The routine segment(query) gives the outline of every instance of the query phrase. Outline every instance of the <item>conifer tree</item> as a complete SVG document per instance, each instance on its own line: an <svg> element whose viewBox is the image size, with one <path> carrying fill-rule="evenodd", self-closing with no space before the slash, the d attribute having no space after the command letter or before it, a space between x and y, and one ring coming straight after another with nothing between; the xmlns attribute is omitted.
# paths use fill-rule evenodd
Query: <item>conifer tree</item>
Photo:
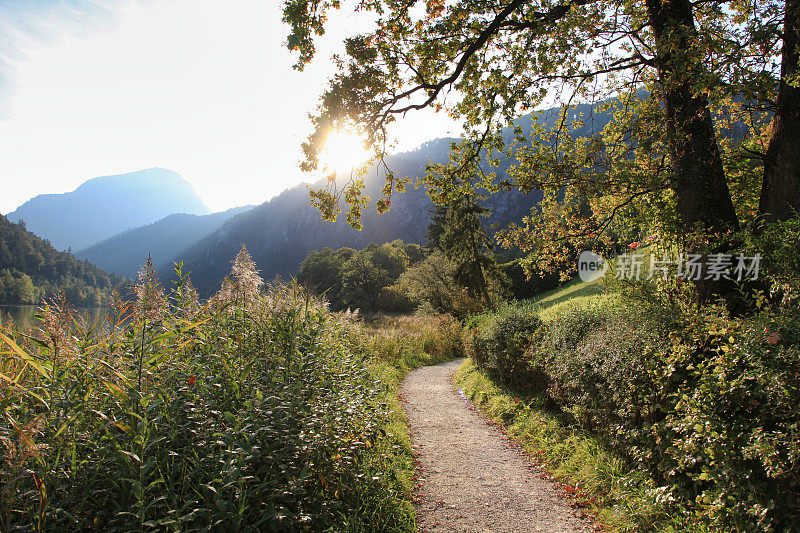
<svg viewBox="0 0 800 533"><path fill-rule="evenodd" d="M444 254L455 266L454 277L456 282L463 287L475 298L481 301L485 307L491 307L490 281L497 278L498 271L492 251L493 243L481 220L489 215L490 209L478 205L474 194L464 194L445 206L438 206L428 230L429 246L441 250Z"/></svg>

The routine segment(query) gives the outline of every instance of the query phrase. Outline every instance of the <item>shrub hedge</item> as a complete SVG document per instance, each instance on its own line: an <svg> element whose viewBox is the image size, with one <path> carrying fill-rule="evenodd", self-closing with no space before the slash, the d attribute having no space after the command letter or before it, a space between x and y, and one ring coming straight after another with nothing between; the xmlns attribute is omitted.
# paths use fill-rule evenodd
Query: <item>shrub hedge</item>
<svg viewBox="0 0 800 533"><path fill-rule="evenodd" d="M486 371L493 377L509 385L526 390L540 390L547 386L543 368L531 364L526 356L526 352L531 342L532 337L539 327L541 323L537 315L507 304L495 313L476 316L467 326L472 333L469 337L469 354L480 368Z"/></svg>
<svg viewBox="0 0 800 533"><path fill-rule="evenodd" d="M674 512L695 515L697 520L716 531L790 531L800 526L800 316L796 309L775 313L766 310L746 318L732 318L712 306L697 314L672 314L644 303L616 295L566 308L543 324L532 311L505 309L493 316L484 315L472 321L471 354L479 367L522 394L538 390L544 378L548 386L540 394L577 426L597 437L606 447L652 479L652 499Z"/></svg>

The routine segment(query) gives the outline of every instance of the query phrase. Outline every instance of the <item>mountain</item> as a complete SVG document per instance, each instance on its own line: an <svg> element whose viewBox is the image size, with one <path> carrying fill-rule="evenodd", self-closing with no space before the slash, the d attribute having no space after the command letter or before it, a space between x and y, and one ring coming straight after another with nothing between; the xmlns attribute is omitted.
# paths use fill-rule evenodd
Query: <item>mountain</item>
<svg viewBox="0 0 800 533"><path fill-rule="evenodd" d="M350 227L341 215L336 222L323 221L318 210L310 204L307 187L303 185L287 190L278 196L228 221L212 234L182 254L186 271L191 271L192 281L202 294L208 296L218 288L221 279L228 273L232 260L244 242L265 279L270 279L275 276L288 277L296 274L300 264L310 250L346 247L360 249L372 242L382 243L398 239L408 242L423 243L433 206L425 190L410 188L404 193L393 196L391 211L379 216L373 207L383 185L384 174L372 172L366 177L366 192L372 199L363 216L363 230L359 231ZM429 160L442 161L446 159L452 139L438 139L423 145L415 151L393 155L387 158L387 164L399 176L422 176ZM495 195L486 204L494 210L487 222L493 225L505 225L512 220L518 220L540 201L542 194L535 192L524 196L516 190ZM172 271L167 264L161 270L163 276Z"/></svg>
<svg viewBox="0 0 800 533"><path fill-rule="evenodd" d="M81 250L128 229L152 223L174 213L207 214L211 212L187 181L175 172L160 168L154 168L131 173L95 178L87 181L72 192L61 194L48 194L36 196L6 216L12 223L23 219L30 231L50 241L55 248Z"/></svg>
<svg viewBox="0 0 800 533"><path fill-rule="evenodd" d="M244 206L230 209L226 211L204 215L196 215L180 213L170 215L154 223L126 231L76 253L76 257L87 260L104 269L131 278L136 277L138 271L150 253L154 264L170 264L172 260L179 257L182 252L213 232L229 219L254 207Z"/></svg>
<svg viewBox="0 0 800 533"><path fill-rule="evenodd" d="M0 214L0 304L19 303L37 303L44 297L50 297L59 291L64 291L73 306L98 306L107 301L112 288L127 281L121 277L109 274L86 261L78 260L69 253L56 250L52 245L26 229L24 222L13 223Z"/></svg>
<svg viewBox="0 0 800 533"><path fill-rule="evenodd" d="M361 249L372 242L383 243L398 239L414 243L423 243L433 206L425 190L410 188L405 192L393 196L391 210L378 216L374 201L380 198L385 175L382 169L373 168L364 178L366 187L365 193L372 199L362 215L363 231L358 231L347 225L342 214L334 223L321 220L319 211L310 204L306 186L299 186L285 191L278 196L228 221L212 234L181 254L186 271L191 271L192 282L206 297L218 288L221 280L230 270L230 263L244 242L265 279L297 275L300 264L310 250L346 247ZM450 144L459 139L445 138L429 141L415 150L386 157L387 166L398 176L422 177L429 162L443 162L448 160ZM486 222L494 230L518 221L540 202L542 195L537 190L523 196L517 189L492 195L484 204L493 211ZM571 111L564 122L573 137L585 136L601 130L610 121L611 113L595 109L600 104L581 104ZM538 115L526 115L518 119L515 125L528 132L536 121L551 129L561 123L560 110L554 107ZM512 161L501 156L497 170L498 179L503 178ZM512 142L514 137L512 128L504 130L505 142ZM166 280L173 269L165 264L160 271ZM570 125L578 115L584 120L574 130Z"/></svg>

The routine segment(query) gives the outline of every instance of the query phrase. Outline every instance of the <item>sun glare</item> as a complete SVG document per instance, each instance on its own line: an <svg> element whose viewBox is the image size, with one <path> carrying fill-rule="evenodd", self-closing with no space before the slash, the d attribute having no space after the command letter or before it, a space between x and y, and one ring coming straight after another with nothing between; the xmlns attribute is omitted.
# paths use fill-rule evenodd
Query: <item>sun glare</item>
<svg viewBox="0 0 800 533"><path fill-rule="evenodd" d="M369 160L371 156L370 152L364 146L363 137L349 129L345 129L332 132L327 137L324 148L321 155L320 160L324 169L330 172L345 172L357 167Z"/></svg>

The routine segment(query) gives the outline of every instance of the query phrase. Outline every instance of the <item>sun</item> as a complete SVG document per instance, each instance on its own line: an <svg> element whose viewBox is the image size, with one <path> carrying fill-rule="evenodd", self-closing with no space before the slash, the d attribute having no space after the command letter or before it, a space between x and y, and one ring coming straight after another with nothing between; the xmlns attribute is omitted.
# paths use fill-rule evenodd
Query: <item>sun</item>
<svg viewBox="0 0 800 533"><path fill-rule="evenodd" d="M369 150L365 148L363 137L351 129L347 128L334 131L328 134L324 147L320 155L320 161L324 169L330 172L345 172L358 167L372 158Z"/></svg>

